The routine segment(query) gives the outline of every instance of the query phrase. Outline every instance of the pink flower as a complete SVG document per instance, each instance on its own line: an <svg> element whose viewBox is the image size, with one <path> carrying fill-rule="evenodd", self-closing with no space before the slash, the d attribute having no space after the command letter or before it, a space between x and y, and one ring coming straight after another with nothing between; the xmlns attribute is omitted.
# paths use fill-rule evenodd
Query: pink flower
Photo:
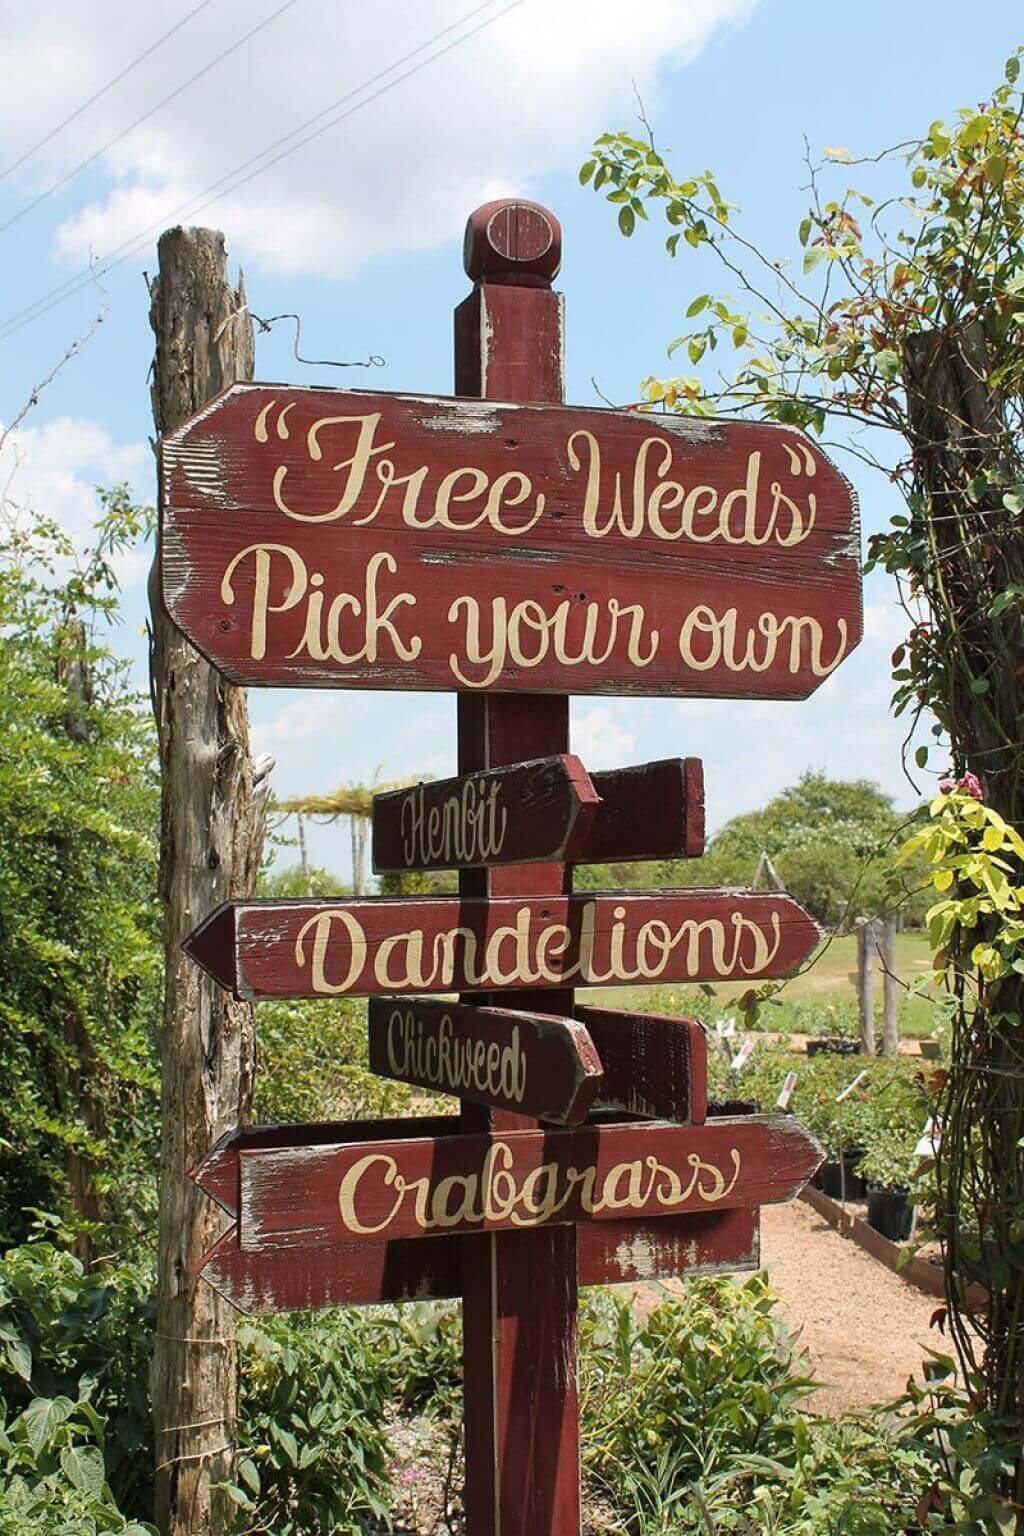
<svg viewBox="0 0 1024 1536"><path fill-rule="evenodd" d="M969 795L980 802L984 801L984 794L980 781L973 772L968 771L958 781L948 776L939 780L938 789L940 794L949 794L959 791Z"/></svg>

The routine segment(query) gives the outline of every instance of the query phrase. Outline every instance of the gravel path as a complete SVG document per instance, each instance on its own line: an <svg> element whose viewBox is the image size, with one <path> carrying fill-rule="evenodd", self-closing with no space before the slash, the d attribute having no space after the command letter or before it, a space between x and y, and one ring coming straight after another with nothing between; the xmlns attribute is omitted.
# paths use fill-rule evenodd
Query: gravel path
<svg viewBox="0 0 1024 1536"><path fill-rule="evenodd" d="M922 1376L921 1364L928 1347L945 1352L948 1343L929 1322L940 1301L919 1291L866 1254L858 1245L834 1231L807 1203L796 1201L762 1211L762 1261L783 1303L783 1316L811 1357L813 1375L824 1384L808 1403L820 1412L837 1413L888 1399L901 1392L911 1374Z"/></svg>

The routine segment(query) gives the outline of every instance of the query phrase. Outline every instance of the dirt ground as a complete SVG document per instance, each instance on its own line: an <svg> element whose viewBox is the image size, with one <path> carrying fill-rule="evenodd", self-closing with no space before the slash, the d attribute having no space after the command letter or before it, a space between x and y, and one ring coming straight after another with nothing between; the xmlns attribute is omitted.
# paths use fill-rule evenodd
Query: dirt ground
<svg viewBox="0 0 1024 1536"><path fill-rule="evenodd" d="M783 1301L783 1314L811 1358L814 1375L824 1386L808 1403L820 1412L835 1413L881 1401L899 1394L911 1374L922 1377L921 1363L928 1347L945 1352L949 1346L930 1320L940 1301L916 1289L831 1228L807 1203L799 1201L766 1208L762 1214L762 1261Z"/></svg>

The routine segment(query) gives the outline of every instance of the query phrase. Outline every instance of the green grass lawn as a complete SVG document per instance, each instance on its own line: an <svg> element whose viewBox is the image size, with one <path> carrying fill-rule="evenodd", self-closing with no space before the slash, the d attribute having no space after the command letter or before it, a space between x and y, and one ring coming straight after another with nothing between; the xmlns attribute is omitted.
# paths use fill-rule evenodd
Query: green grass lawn
<svg viewBox="0 0 1024 1536"><path fill-rule="evenodd" d="M845 1022L848 1030L856 1026L856 937L846 934L827 943L800 973L785 983L779 997L781 1006L763 1008L760 1021L766 1029L806 1031L810 1025L832 1011ZM896 969L899 980L899 1019L901 1035L929 1036L937 1023L933 994L909 996L905 989L929 973L931 960L925 933L916 931L897 934ZM600 988L579 993L581 999L591 1003L630 1008L660 1007L673 1012L671 993L677 992L684 1007L687 995L692 999L693 989ZM720 1005L722 1014L728 1012L729 1004L748 989L749 983L720 984L713 987L712 1012ZM879 961L875 969L874 998L877 1027L881 1031L882 975Z"/></svg>

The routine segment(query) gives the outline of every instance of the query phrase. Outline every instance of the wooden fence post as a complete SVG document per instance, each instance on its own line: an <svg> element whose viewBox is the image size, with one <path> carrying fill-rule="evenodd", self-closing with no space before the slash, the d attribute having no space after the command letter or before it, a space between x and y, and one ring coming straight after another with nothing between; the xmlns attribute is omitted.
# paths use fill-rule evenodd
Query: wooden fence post
<svg viewBox="0 0 1024 1536"><path fill-rule="evenodd" d="M875 1055L875 1048L873 965L875 952L875 920L866 917L859 920L857 926L857 985L860 1021L860 1038L862 1054Z"/></svg>
<svg viewBox="0 0 1024 1536"><path fill-rule="evenodd" d="M577 1376L577 1278L576 1227L568 1225L464 1239L463 1296L466 1469L465 1510L468 1536L580 1536ZM455 394L510 401L559 403L563 400L562 303L550 284L560 265L560 227L553 215L531 203L511 201L486 205L469 218L464 258L475 290L455 311ZM563 695L458 695L459 773L569 751L569 700ZM559 863L461 871L458 888L463 896L555 895L570 889L571 872ZM572 1016L573 990L493 995L492 1003ZM504 1111L487 1111L464 1101L462 1118L468 1129L511 1129L538 1123Z"/></svg>
<svg viewBox="0 0 1024 1536"><path fill-rule="evenodd" d="M164 918L166 985L161 1053L162 1072L157 1327L151 1373L156 1459L156 1520L164 1536L207 1536L225 1527L230 1506L211 1490L229 1471L238 1390L233 1309L194 1274L200 1259L222 1228L222 1215L186 1174L224 1132L249 1117L254 1061L253 1010L218 989L181 950L196 918L226 899L252 894L263 843L263 795L254 787L245 693L214 670L165 615L156 566L151 584L152 672L162 778L160 889ZM165 231L159 242L159 272L151 287L151 321L156 340L152 398L155 427L162 436L178 427L224 387L253 376L254 340L243 289L228 282L224 237L217 231L178 228Z"/></svg>
<svg viewBox="0 0 1024 1536"><path fill-rule="evenodd" d="M896 960L896 914L889 913L881 921L882 925L880 951L883 974L883 1054L888 1056L897 1054L899 1050L898 1003Z"/></svg>

